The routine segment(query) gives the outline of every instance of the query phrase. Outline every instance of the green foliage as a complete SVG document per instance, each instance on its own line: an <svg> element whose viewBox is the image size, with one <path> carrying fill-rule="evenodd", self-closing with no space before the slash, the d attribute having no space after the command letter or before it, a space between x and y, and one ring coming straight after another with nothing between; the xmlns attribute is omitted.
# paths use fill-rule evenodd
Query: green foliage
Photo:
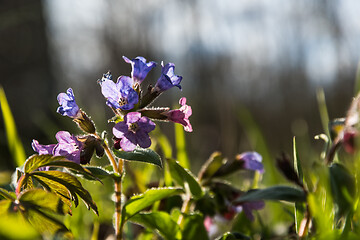
<svg viewBox="0 0 360 240"><path fill-rule="evenodd" d="M26 189L30 189L34 188L34 181L38 182L45 189L58 195L67 206L71 207L71 202L74 201L76 207L79 201L78 196L82 199L89 209L91 208L97 215L98 213L97 206L91 197L90 193L86 190L75 176L69 173L54 170L42 171L38 171L37 169L50 166L63 167L89 177L95 178L90 171L75 163L67 160L62 157L55 157L51 155L33 155L27 159L24 165L24 173L21 177L18 184L17 191L19 192L21 188Z"/></svg>
<svg viewBox="0 0 360 240"><path fill-rule="evenodd" d="M157 232L164 238L170 240L178 240L183 239L182 236L179 225L176 222L171 216L171 215L166 212L160 211L153 211L151 212L140 213L131 217L130 221L141 225L145 227L150 230Z"/></svg>
<svg viewBox="0 0 360 240"><path fill-rule="evenodd" d="M0 106L1 108L4 121L7 138L8 145L10 150L10 152L16 164L16 166L21 166L24 162L26 158L25 152L23 146L19 137L17 131L14 119L12 114L3 88L0 85Z"/></svg>
<svg viewBox="0 0 360 240"><path fill-rule="evenodd" d="M24 225L25 230L32 234L31 228L27 224L23 224L26 219L37 231L44 235L56 235L60 234L64 238L71 238L72 235L63 223L53 216L54 214L61 215L69 214L71 212L70 207L64 204L60 197L53 193L45 191L41 189L32 189L24 191L18 195L17 199L0 200L0 213L1 217L0 220L8 219L11 221L16 218L21 224L20 226Z"/></svg>
<svg viewBox="0 0 360 240"><path fill-rule="evenodd" d="M36 229L28 222L20 212L8 212L9 206L13 203L8 200L2 200L0 203L0 239L22 240L37 239L41 239L40 235Z"/></svg>
<svg viewBox="0 0 360 240"><path fill-rule="evenodd" d="M271 200L278 201L298 202L302 202L306 201L306 195L302 189L286 186L274 186L269 188L261 189L256 189L250 190L235 200L234 199L234 203L239 203L249 201Z"/></svg>
<svg viewBox="0 0 360 240"><path fill-rule="evenodd" d="M331 190L333 197L334 202L336 206L336 212L339 217L349 213L353 208L352 203L353 205L355 194L355 181L353 177L345 167L339 164L333 163L329 168L330 173L329 174L330 180Z"/></svg>
<svg viewBox="0 0 360 240"><path fill-rule="evenodd" d="M154 151L150 149L144 149L139 147L135 147L137 148L132 152L128 152L120 150L114 150L114 154L118 157L129 161L136 161L148 163L153 164L161 168L162 168L162 162L160 156Z"/></svg>
<svg viewBox="0 0 360 240"><path fill-rule="evenodd" d="M152 188L141 194L132 197L127 201L123 207L123 211L122 209L123 215L122 222L126 221L139 212L144 210L156 202L165 198L167 198L171 196L183 193L183 190L180 188Z"/></svg>
<svg viewBox="0 0 360 240"><path fill-rule="evenodd" d="M175 141L177 153L177 159L180 165L185 168L188 169L190 169L190 162L187 154L186 147L186 143L184 131L183 126L179 124L174 124L175 130Z"/></svg>
<svg viewBox="0 0 360 240"><path fill-rule="evenodd" d="M196 213L186 214L182 214L184 219L184 224L182 232L182 235L183 239L208 239L208 235L203 223L204 221L202 214L195 212Z"/></svg>
<svg viewBox="0 0 360 240"><path fill-rule="evenodd" d="M204 194L200 185L198 181L194 175L187 169L183 168L178 162L172 159L168 159L168 161L170 173L175 182L185 188L185 183L186 183L192 195L195 199L201 198Z"/></svg>
<svg viewBox="0 0 360 240"><path fill-rule="evenodd" d="M224 163L224 158L223 158L221 153L219 152L214 152L207 161L207 162L204 163L199 173L199 178L200 180L209 179L215 175Z"/></svg>

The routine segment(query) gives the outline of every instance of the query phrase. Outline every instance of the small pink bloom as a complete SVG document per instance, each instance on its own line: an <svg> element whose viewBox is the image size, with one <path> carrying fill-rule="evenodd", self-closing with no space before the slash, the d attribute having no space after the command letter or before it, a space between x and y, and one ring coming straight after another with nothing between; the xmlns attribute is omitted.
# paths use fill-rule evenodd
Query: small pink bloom
<svg viewBox="0 0 360 240"><path fill-rule="evenodd" d="M187 105L186 104L186 98L184 97L180 99L179 102L181 106L179 109L174 110L170 110L164 113L163 114L169 118L167 119L176 123L182 124L184 126L184 130L188 132L192 132L193 130L189 120L189 118L192 114L192 111L191 106Z"/></svg>
<svg viewBox="0 0 360 240"><path fill-rule="evenodd" d="M350 129L344 133L343 141L343 145L346 152L350 154L354 154L356 150L356 138L357 138L359 134L356 130L352 129Z"/></svg>

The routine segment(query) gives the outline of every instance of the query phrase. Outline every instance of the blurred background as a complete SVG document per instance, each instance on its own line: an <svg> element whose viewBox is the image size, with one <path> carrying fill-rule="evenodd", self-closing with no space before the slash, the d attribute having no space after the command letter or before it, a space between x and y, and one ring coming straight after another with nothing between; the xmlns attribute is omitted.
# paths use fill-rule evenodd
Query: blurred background
<svg viewBox="0 0 360 240"><path fill-rule="evenodd" d="M204 162L214 150L220 150L230 159L237 153L249 150L257 150L256 139L251 138L250 129L258 131L270 154L265 161L270 161L282 151L291 153L293 136L297 136L302 146L322 146L313 140L315 134L323 133L316 96L317 89L324 89L330 118L343 117L353 95L360 52L360 24L359 17L360 2L355 0L288 1L282 0L245 0L241 1L225 0L190 0L176 1L154 0L123 1L115 0L100 1L94 0L18 0L0 2L0 83L4 89L14 116L19 133L27 155L32 155L31 142L34 138L43 144L55 143L55 132L62 130L79 133L72 121L55 113L58 104L55 98L59 92L65 92L68 87L73 87L78 105L90 115L99 129L109 131L112 127L105 122L113 115L107 106L96 81L109 69L116 79L119 75L130 75L131 66L123 61L122 55L132 58L140 56L158 63L162 61L176 63L175 74L183 76L182 91L174 88L166 92L155 102L154 106L173 106L184 95L193 109L193 114L190 118L194 131L186 134L190 161L196 166ZM14 168L7 144L2 116L0 122L0 170ZM160 122L159 126L173 143L173 125ZM148 76L144 84L155 83L161 70L158 66ZM306 162L306 151L303 158Z"/></svg>

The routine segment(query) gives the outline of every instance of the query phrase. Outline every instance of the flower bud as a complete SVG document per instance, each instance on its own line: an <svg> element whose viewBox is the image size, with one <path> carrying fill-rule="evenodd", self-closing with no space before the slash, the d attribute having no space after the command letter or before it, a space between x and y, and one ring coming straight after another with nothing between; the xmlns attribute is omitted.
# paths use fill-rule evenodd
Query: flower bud
<svg viewBox="0 0 360 240"><path fill-rule="evenodd" d="M80 162L81 164L85 164L89 163L94 152L95 150L95 152L98 157L102 157L104 154L104 149L102 145L102 140L95 138L94 136L88 135L89 136L79 137L78 136L78 140L81 142L83 142L84 146L80 154Z"/></svg>
<svg viewBox="0 0 360 240"><path fill-rule="evenodd" d="M86 113L81 110L80 109L80 114L75 118L72 120L78 125L80 129L87 133L93 134L97 131L96 130L95 126L92 120L88 117Z"/></svg>

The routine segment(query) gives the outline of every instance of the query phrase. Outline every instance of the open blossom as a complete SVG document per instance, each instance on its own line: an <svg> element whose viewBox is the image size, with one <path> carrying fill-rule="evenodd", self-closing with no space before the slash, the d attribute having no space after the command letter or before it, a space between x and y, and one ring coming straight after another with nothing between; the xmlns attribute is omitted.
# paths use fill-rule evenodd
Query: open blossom
<svg viewBox="0 0 360 240"><path fill-rule="evenodd" d="M135 104L137 104L139 100L137 92L133 88L133 79L129 77L125 76L120 76L115 84L109 77L106 73L103 78L99 82L101 89L102 93L107 100L106 103L109 106L115 109L129 110L133 108Z"/></svg>
<svg viewBox="0 0 360 240"><path fill-rule="evenodd" d="M80 156L84 146L82 142L80 142L77 138L66 131L60 131L56 134L56 138L58 142L57 144L43 145L39 144L38 140L33 140L32 145L33 149L41 155L44 154L50 154L56 156L62 156L73 162L80 164Z"/></svg>
<svg viewBox="0 0 360 240"><path fill-rule="evenodd" d="M40 143L36 140L33 140L32 142L32 146L33 150L39 153L39 155L52 154L53 154L53 150L56 145L57 144L44 145L38 144Z"/></svg>
<svg viewBox="0 0 360 240"><path fill-rule="evenodd" d="M113 130L113 134L116 138L120 139L120 147L125 151L133 151L137 145L143 148L148 148L151 144L151 140L148 133L155 129L155 124L151 120L146 117L141 117L141 113L137 112L130 112L124 117L124 121L118 123L114 126Z"/></svg>
<svg viewBox="0 0 360 240"><path fill-rule="evenodd" d="M67 116L72 118L76 118L79 114L80 110L78 106L75 101L75 96L74 98L73 90L70 88L68 88L66 93L62 93L58 94L57 99L60 105L57 110L57 112L64 116Z"/></svg>
<svg viewBox="0 0 360 240"><path fill-rule="evenodd" d="M255 152L245 152L236 156L236 158L238 161L242 161L243 163L243 168L250 170L258 171L261 173L265 172L264 171L264 168L262 163L262 157L259 153Z"/></svg>
<svg viewBox="0 0 360 240"><path fill-rule="evenodd" d="M162 72L160 77L157 81L156 86L155 84L154 91L161 93L175 86L181 89L180 83L183 77L175 75L174 71L175 67L175 64L171 63L169 63L164 66L162 61L161 66L162 64Z"/></svg>
<svg viewBox="0 0 360 240"><path fill-rule="evenodd" d="M134 59L131 60L124 56L123 57L124 61L132 65L132 69L131 76L133 79L135 83L139 83L140 84L145 78L150 71L150 70L156 66L156 63L152 61L147 63L146 64L146 59L143 57L139 56Z"/></svg>
<svg viewBox="0 0 360 240"><path fill-rule="evenodd" d="M179 100L179 104L181 105L180 109L172 110L166 111L168 112L163 113L163 115L167 116L168 120L172 121L176 123L182 124L184 126L184 130L188 132L192 132L192 127L190 123L189 118L192 114L192 111L191 106L187 105L186 104L186 98L184 97Z"/></svg>

